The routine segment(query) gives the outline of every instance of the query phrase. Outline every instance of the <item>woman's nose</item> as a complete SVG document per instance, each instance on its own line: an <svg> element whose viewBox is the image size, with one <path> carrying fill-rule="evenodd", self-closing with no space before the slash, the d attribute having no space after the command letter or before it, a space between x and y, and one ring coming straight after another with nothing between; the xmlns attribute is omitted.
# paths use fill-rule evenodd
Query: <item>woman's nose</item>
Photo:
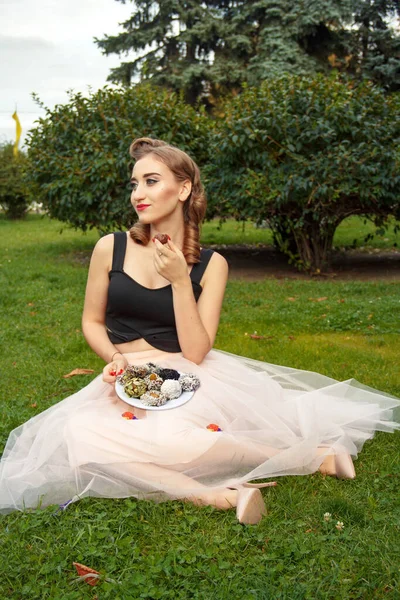
<svg viewBox="0 0 400 600"><path fill-rule="evenodd" d="M141 199L145 196L144 191L144 186L141 186L141 184L139 182L133 190L132 189L131 199L135 201L139 200L137 199Z"/></svg>

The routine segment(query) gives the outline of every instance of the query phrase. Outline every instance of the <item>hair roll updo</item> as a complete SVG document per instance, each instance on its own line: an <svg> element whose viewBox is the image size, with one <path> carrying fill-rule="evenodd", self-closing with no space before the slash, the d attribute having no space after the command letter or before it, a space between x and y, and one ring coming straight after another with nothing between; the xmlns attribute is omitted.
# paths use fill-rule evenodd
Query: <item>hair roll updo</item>
<svg viewBox="0 0 400 600"><path fill-rule="evenodd" d="M203 186L200 179L200 170L194 161L183 151L161 140L143 137L132 141L129 152L131 157L136 161L151 154L168 167L178 181L190 180L192 185L191 193L183 205L184 225L184 241L182 251L188 264L200 263L200 227L206 211L206 198ZM150 225L136 223L130 230L130 236L135 242L147 245L150 240Z"/></svg>

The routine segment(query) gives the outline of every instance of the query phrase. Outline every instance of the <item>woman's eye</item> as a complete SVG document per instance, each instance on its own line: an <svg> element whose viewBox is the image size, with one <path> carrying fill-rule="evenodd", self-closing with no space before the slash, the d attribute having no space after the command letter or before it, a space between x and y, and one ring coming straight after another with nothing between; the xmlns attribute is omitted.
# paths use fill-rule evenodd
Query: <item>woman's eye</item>
<svg viewBox="0 0 400 600"><path fill-rule="evenodd" d="M138 183L136 182L129 182L128 186L130 190L135 191L138 187ZM146 180L146 185L150 186L155 184L159 181L154 179L149 178L147 179Z"/></svg>

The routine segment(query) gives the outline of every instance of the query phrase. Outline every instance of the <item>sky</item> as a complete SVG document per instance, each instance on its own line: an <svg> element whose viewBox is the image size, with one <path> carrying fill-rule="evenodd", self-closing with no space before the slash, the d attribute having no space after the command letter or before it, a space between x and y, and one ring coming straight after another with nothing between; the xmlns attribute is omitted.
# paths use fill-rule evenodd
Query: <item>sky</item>
<svg viewBox="0 0 400 600"><path fill-rule="evenodd" d="M11 117L16 107L22 127L22 142L28 130L34 126L34 121L44 113L30 97L34 91L48 108L68 101L67 90L87 92L90 85L94 90L104 86L111 68L118 65L120 61L116 55L108 57L102 55L100 50L93 41L94 37L102 38L105 33L112 35L123 30L118 24L129 18L133 11L133 4L128 0L125 5L115 0L0 0L0 142L15 140L15 122Z"/></svg>

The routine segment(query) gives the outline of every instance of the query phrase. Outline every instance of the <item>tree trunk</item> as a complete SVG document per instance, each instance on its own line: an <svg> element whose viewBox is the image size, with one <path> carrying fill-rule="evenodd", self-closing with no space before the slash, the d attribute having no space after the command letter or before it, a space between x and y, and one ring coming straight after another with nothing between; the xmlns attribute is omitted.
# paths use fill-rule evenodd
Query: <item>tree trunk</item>
<svg viewBox="0 0 400 600"><path fill-rule="evenodd" d="M331 223L322 228L318 221L312 219L305 220L301 228L294 227L291 221L286 219L271 225L275 244L279 250L289 257L290 262L296 266L299 270L306 271L313 273L321 273L329 267L334 235L338 223Z"/></svg>

